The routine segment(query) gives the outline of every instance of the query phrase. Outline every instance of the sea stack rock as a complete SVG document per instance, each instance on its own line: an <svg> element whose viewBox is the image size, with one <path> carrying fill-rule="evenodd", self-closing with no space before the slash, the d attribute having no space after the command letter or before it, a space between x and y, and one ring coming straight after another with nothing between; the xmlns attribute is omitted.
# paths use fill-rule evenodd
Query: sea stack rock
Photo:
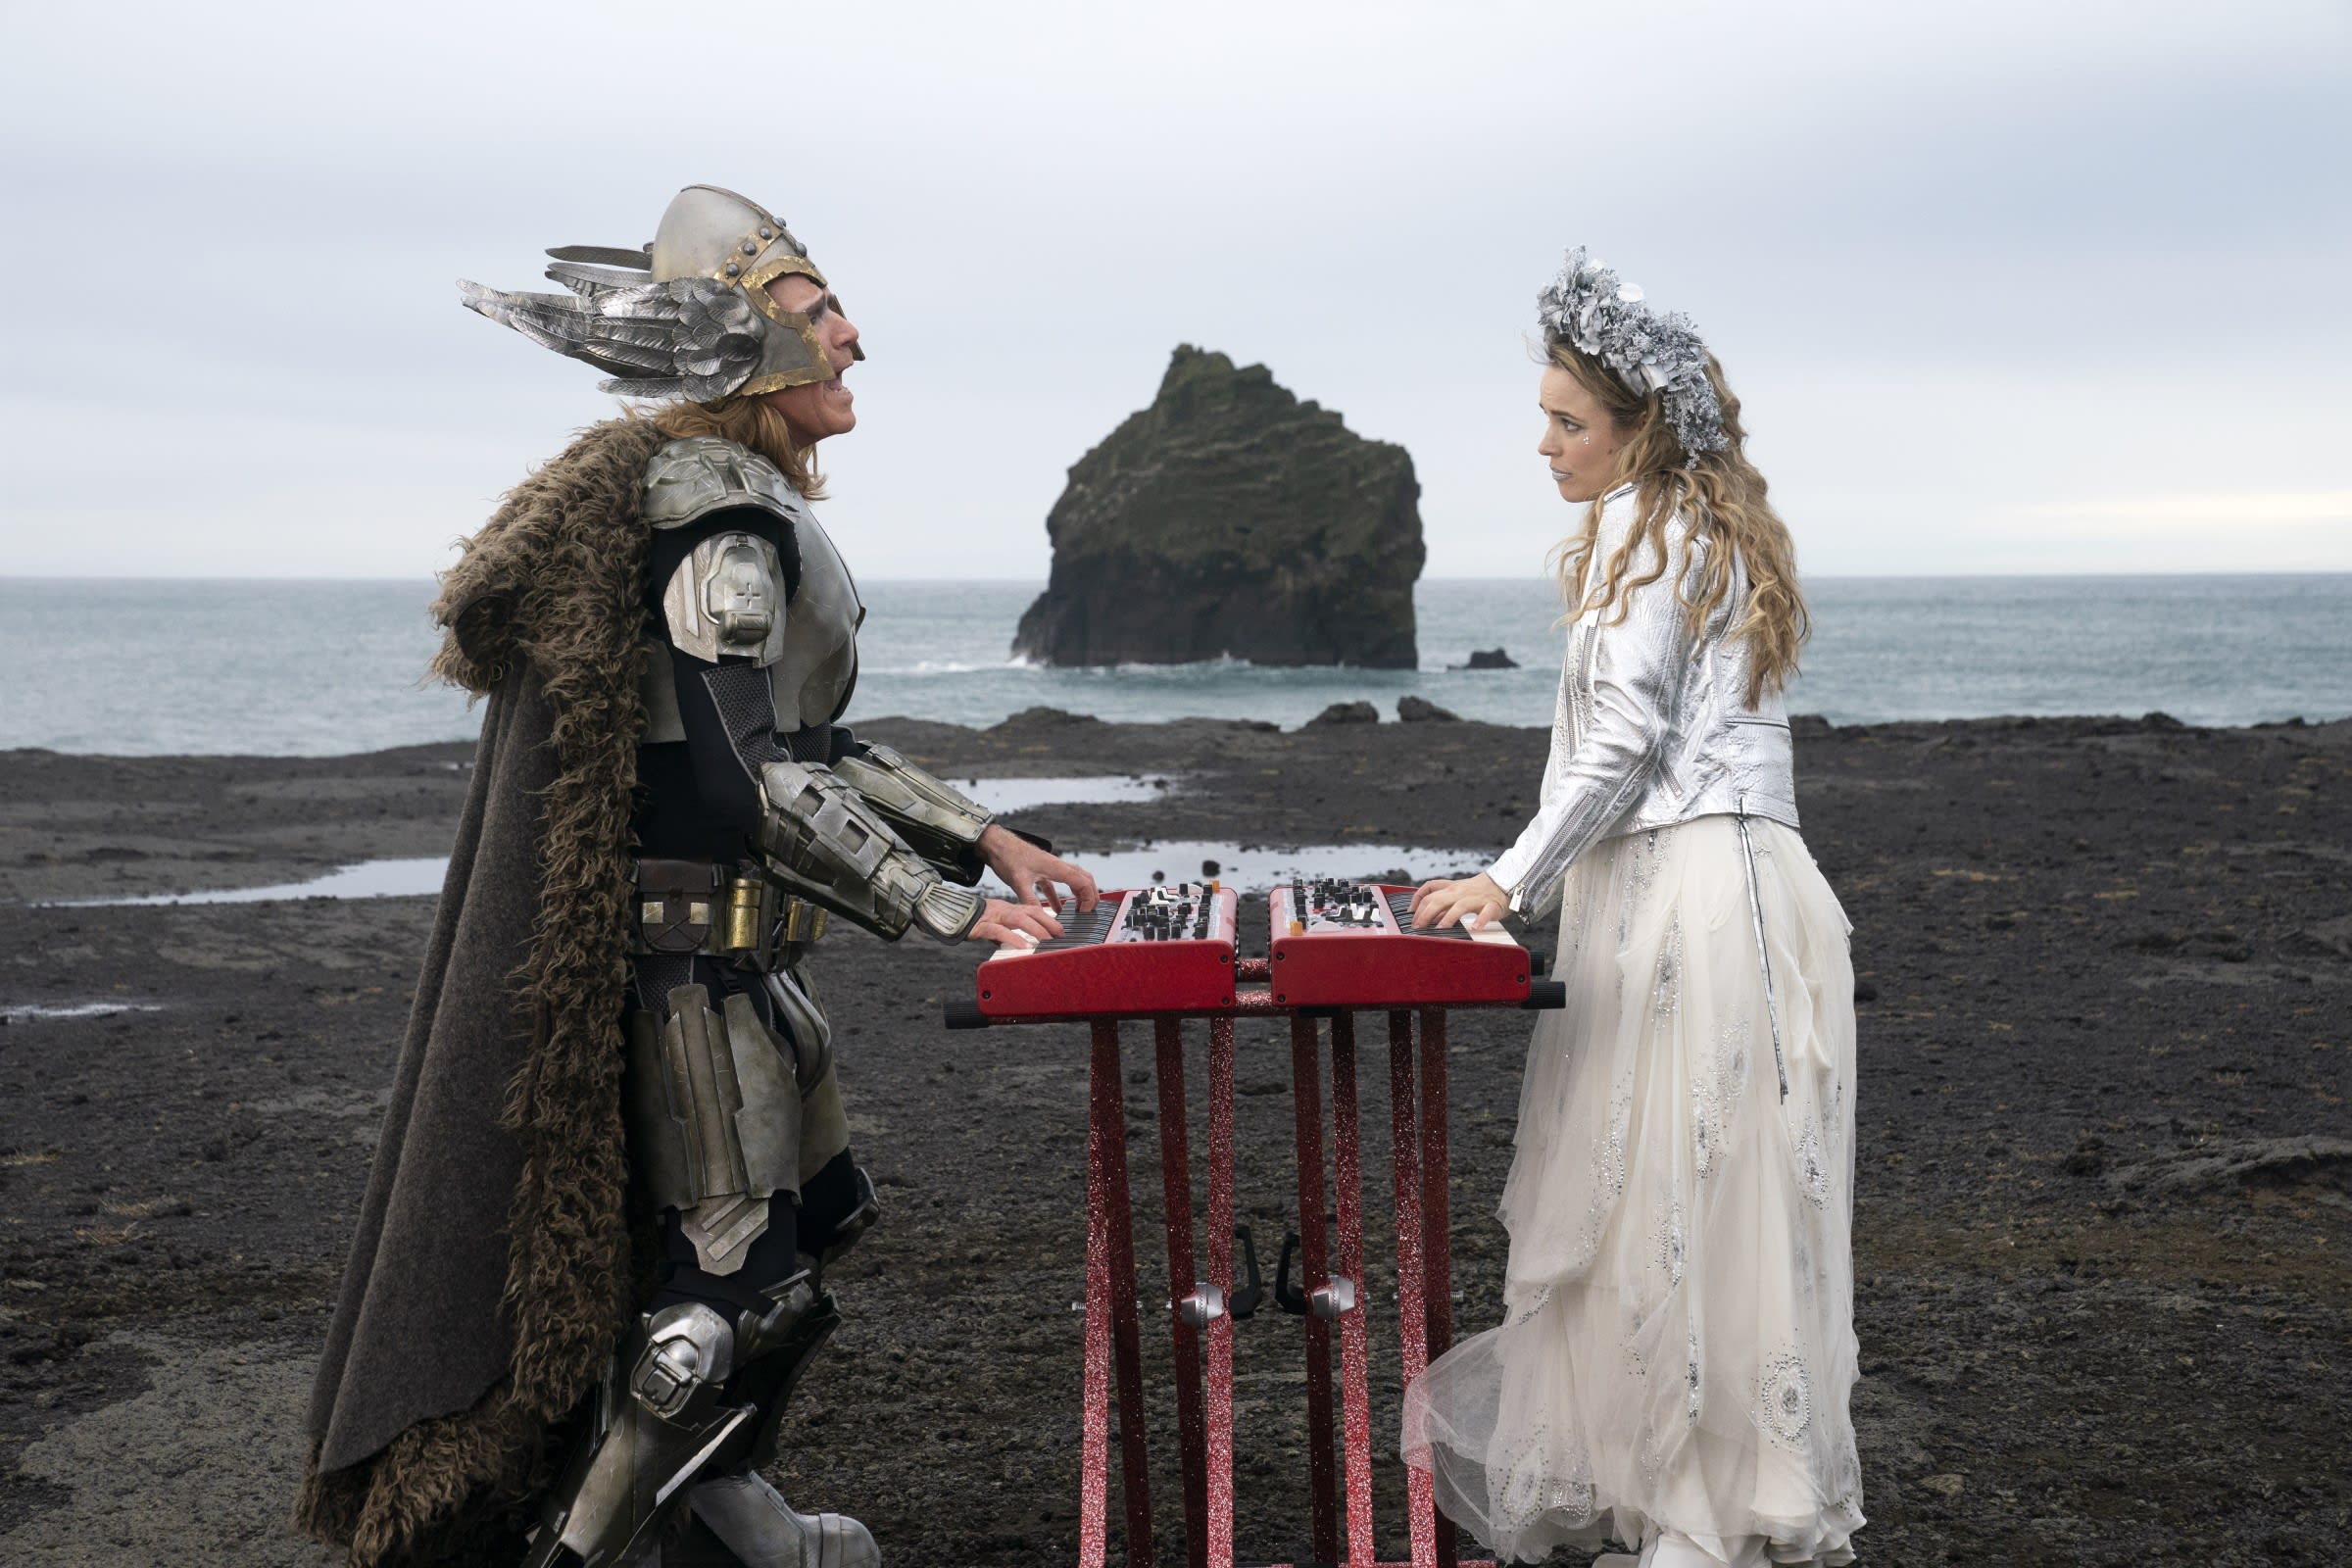
<svg viewBox="0 0 2352 1568"><path fill-rule="evenodd" d="M1229 657L1268 665L1339 664L1404 669L1418 664L1412 591L1425 560L1413 464L1404 449L1350 433L1339 416L1279 387L1263 365L1237 368L1227 355L1179 346L1152 406L1132 416L1077 463L1046 524L1054 550L1049 587L1023 615L1012 646L1016 656L1055 665L1192 662Z"/></svg>

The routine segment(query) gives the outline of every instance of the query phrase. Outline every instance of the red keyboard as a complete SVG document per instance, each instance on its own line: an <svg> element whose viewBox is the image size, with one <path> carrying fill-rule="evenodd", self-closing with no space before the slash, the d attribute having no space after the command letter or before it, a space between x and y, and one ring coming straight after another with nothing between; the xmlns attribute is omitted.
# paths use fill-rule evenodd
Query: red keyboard
<svg viewBox="0 0 2352 1568"><path fill-rule="evenodd" d="M1270 968L1274 1004L1287 1007L1392 1007L1508 1004L1530 1004L1532 956L1498 924L1479 929L1413 929L1410 908L1413 887L1317 879L1279 885L1269 895L1272 936ZM1559 1004L1544 996L1537 1004Z"/></svg>
<svg viewBox="0 0 2352 1568"><path fill-rule="evenodd" d="M1102 893L1093 912L1063 911L1064 935L1032 949L1006 946L980 965L976 975L977 1012L985 1019L1082 1017L1105 1014L1200 1013L1234 1006L1237 893L1212 882L1173 884Z"/></svg>

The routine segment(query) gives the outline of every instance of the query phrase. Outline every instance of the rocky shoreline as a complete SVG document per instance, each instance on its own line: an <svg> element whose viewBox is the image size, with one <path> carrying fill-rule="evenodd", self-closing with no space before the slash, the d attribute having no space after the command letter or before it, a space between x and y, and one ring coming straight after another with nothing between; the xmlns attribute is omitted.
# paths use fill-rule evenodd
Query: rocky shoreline
<svg viewBox="0 0 2352 1568"><path fill-rule="evenodd" d="M1797 727L1805 834L1853 922L1862 1039L1855 1221L1867 1564L2328 1563L2352 1558L2352 723L2196 731L2156 716ZM357 860L445 854L471 748L446 745L332 759L0 757L0 1562L314 1565L328 1560L282 1524L300 1454L298 1419L431 911L430 898L63 907L35 904L292 883ZM893 1560L1022 1564L1074 1557L1084 1065L1078 1030L944 1034L939 1001L967 994L975 953L850 935L819 949L858 1144L890 1213L842 1272L847 1323L806 1394L790 1494L867 1518ZM1532 809L1544 734L1474 723L1115 725L1037 710L986 731L889 719L859 729L956 776L1146 775L1182 781L1163 801L1046 808L1018 818L1068 846L1110 849L1158 840L1412 845L1474 858L1504 844ZM1457 1326L1491 1322L1503 1251L1492 1210L1504 1169L1527 1027L1517 1014L1461 1014L1452 1030ZM1295 1329L1269 1313L1238 1333L1240 1548L1261 1562L1304 1553L1303 1420ZM1288 1075L1269 1030L1243 1028L1241 1203L1264 1244L1288 1224ZM1155 1107L1141 1032L1131 1030L1129 1102L1139 1208L1155 1219ZM1386 1168L1385 1075L1364 1072L1367 1172ZM1383 1556L1402 1545L1394 1461L1381 1466ZM1394 1389L1380 1391L1375 1429L1393 1451ZM1161 1443L1160 1517L1173 1514L1172 1455ZM1368 1223L1385 1225L1385 1180L1366 1180ZM1146 1298L1165 1262L1142 1244Z"/></svg>

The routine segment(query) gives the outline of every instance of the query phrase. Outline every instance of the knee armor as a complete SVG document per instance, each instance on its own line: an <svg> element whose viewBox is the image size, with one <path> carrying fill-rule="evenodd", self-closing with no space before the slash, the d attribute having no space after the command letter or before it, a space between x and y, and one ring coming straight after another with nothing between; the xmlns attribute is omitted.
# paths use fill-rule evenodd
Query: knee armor
<svg viewBox="0 0 2352 1568"><path fill-rule="evenodd" d="M768 1306L728 1317L702 1302L686 1302L647 1315L624 1339L593 1399L590 1425L543 1506L526 1568L626 1568L640 1558L676 1503L698 1480L731 1473L763 1447L772 1452L774 1418L804 1365L839 1321L830 1297L820 1291L813 1269L806 1269L763 1291Z"/></svg>
<svg viewBox="0 0 2352 1568"><path fill-rule="evenodd" d="M546 1501L526 1568L626 1568L642 1555L679 1490L699 1473L726 1441L758 1420L756 1408L725 1404L720 1390L735 1366L735 1329L719 1313L701 1303L684 1303L650 1315L627 1337L596 1396L592 1429Z"/></svg>

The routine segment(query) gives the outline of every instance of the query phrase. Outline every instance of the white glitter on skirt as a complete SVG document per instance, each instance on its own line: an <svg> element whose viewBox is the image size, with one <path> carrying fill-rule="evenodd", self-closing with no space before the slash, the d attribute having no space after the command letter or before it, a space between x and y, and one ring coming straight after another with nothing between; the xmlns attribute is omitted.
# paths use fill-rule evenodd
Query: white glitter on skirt
<svg viewBox="0 0 2352 1568"><path fill-rule="evenodd" d="M1499 1210L1511 1242L1502 1325L1456 1346L1408 1390L1402 1437L1406 1461L1433 1471L1440 1507L1508 1560L1538 1561L1561 1544L1639 1544L1669 1529L1724 1544L1762 1545L1773 1563L1845 1565L1864 1518L1848 1397L1856 1375L1850 1262L1855 1032L1846 920L1794 829L1750 819L1789 1092L1781 1099L1737 820L1711 816L1601 842L1566 873L1558 949L1570 1003L1538 1023L1522 1091L1515 1156Z"/></svg>

